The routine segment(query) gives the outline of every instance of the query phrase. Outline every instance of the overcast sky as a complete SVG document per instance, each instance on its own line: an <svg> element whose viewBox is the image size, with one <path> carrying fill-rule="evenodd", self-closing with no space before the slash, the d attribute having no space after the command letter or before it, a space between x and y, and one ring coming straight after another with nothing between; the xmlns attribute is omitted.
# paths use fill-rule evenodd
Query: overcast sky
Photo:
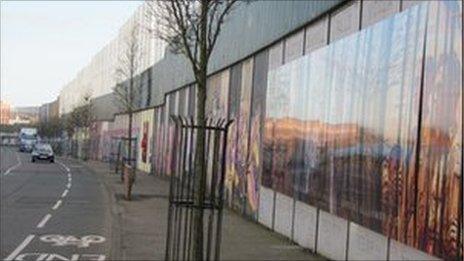
<svg viewBox="0 0 464 261"><path fill-rule="evenodd" d="M78 71L90 62L91 57L99 51L108 42L117 35L118 30L142 2L137 1L20 1L1 1L1 100L5 100L14 106L34 106L53 101L58 96L60 89L76 75Z"/></svg>

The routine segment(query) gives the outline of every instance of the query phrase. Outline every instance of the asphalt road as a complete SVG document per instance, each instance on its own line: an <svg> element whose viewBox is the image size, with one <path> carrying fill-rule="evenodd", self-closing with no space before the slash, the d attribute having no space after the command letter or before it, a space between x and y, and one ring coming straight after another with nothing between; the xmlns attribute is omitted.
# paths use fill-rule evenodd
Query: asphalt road
<svg viewBox="0 0 464 261"><path fill-rule="evenodd" d="M30 154L17 152L17 148L9 147L0 147L0 189L1 201L0 224L0 259L5 260L107 260L110 250L110 215L109 202L103 186L98 180L81 165L58 159L53 163L44 162L32 163Z"/></svg>

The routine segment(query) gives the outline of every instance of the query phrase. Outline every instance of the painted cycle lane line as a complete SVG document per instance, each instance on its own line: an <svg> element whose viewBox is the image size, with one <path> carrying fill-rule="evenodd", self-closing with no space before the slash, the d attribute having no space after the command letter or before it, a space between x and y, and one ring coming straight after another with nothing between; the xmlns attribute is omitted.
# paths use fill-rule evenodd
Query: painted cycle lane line
<svg viewBox="0 0 464 261"><path fill-rule="evenodd" d="M49 210L38 222L34 229L24 239L4 260L106 260L105 252L108 247L104 235L101 235L101 225L96 225L95 219L105 220L104 218L93 215L102 209L101 203L92 196L100 193L89 193L89 191L98 190L98 186L90 179L88 175L84 178L85 182L77 185L82 189L73 194L74 183L71 169L59 161L58 163L64 171L67 176L67 182L54 203L50 205ZM92 242L96 241L104 246L95 246L81 242L88 242L90 237ZM48 239L52 238L56 239L58 243L51 244ZM90 231L87 235L84 231ZM85 195L88 197L81 197Z"/></svg>

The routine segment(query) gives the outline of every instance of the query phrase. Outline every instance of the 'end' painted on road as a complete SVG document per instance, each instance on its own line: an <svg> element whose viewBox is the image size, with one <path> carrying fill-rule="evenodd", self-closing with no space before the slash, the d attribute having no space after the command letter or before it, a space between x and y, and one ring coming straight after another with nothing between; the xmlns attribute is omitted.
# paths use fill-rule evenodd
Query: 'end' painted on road
<svg viewBox="0 0 464 261"><path fill-rule="evenodd" d="M39 261L50 261L54 260L67 261L89 260L92 261L103 261L107 258L106 257L105 255L95 254L72 254L69 258L65 256L59 254L53 253L24 253L19 255L13 260L18 261L34 260Z"/></svg>

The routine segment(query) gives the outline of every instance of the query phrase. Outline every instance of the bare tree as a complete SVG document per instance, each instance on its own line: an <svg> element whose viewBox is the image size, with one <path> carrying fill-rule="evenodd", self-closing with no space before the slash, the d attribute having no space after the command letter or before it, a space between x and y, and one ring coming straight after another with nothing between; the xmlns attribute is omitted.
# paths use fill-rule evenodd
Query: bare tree
<svg viewBox="0 0 464 261"><path fill-rule="evenodd" d="M91 94L84 94L81 99L80 104L72 110L70 114L66 118L66 128L70 137L74 134L75 130L79 129L84 132L85 136L88 137L89 128L91 124L94 119L93 110L93 105L91 99Z"/></svg>
<svg viewBox="0 0 464 261"><path fill-rule="evenodd" d="M87 93L82 96L79 104L67 115L62 119L64 126L63 126L66 131L69 138L72 139L77 130L79 133L83 133L85 139L89 138L89 130L90 126L94 119L93 110L93 104L91 98L91 93Z"/></svg>
<svg viewBox="0 0 464 261"><path fill-rule="evenodd" d="M224 0L220 1L210 0L184 1L168 0L170 1L147 1L147 14L150 19L155 19L153 31L155 36L165 41L173 53L181 54L185 56L190 63L197 85L197 111L196 120L198 125L205 125L205 111L208 62L213 51L222 27L226 17L232 10L236 0ZM198 131L196 142L195 163L195 180L194 184L196 192L194 196L194 220L193 255L196 260L203 260L203 206L206 183L205 148L205 130L200 128Z"/></svg>
<svg viewBox="0 0 464 261"><path fill-rule="evenodd" d="M128 164L134 171L136 166L132 166L132 133L133 111L137 108L140 89L138 85L139 83L136 77L140 72L142 64L142 56L140 38L140 28L138 24L136 24L131 27L128 35L124 39L121 46L123 50L118 58L118 63L115 74L116 78L116 85L113 89L114 94L123 112L128 114L128 127L127 132L128 144ZM129 188L133 184L130 182ZM129 200L130 198L130 192L129 194Z"/></svg>
<svg viewBox="0 0 464 261"><path fill-rule="evenodd" d="M84 129L84 132L87 139L89 136L89 129L91 124L94 120L93 109L93 104L91 98L91 93L87 93L82 96L82 98L81 105L77 108L78 126L79 127Z"/></svg>

